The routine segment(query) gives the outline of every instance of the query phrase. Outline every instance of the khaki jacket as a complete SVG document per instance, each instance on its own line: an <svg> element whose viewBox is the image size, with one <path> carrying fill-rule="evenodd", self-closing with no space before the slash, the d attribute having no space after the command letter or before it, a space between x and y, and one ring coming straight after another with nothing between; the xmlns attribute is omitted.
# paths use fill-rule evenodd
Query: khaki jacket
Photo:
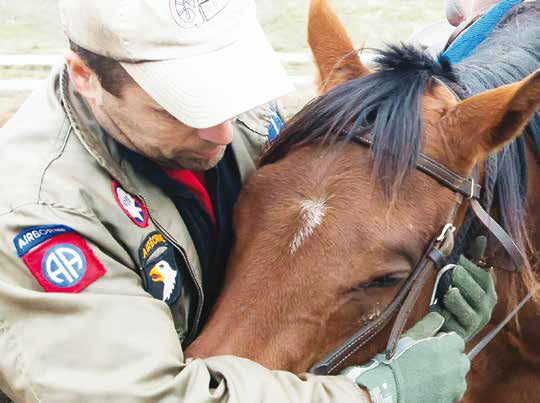
<svg viewBox="0 0 540 403"><path fill-rule="evenodd" d="M0 388L11 400L27 402L272 402L352 402L363 400L356 386L341 377L319 377L268 370L253 362L235 357L220 357L184 361L181 345L192 340L198 332L200 315L204 300L198 256L187 229L174 205L161 190L136 174L133 166L121 158L116 145L96 124L82 99L73 92L64 67L55 72L40 90L35 92L0 133L0 229ZM45 292L21 257L17 255L14 240L29 227L68 225L88 245L95 266L100 265L102 275L79 292ZM140 251L148 236L157 230L184 258L183 266L193 281L185 281L177 302L171 306L147 293L142 284ZM272 107L264 106L236 118L233 149L243 180L254 168L254 158L265 143L272 114ZM136 225L132 217L124 211L113 194L113 180L127 194L137 197L148 213L146 226ZM34 253L32 238L24 238L30 253Z"/></svg>

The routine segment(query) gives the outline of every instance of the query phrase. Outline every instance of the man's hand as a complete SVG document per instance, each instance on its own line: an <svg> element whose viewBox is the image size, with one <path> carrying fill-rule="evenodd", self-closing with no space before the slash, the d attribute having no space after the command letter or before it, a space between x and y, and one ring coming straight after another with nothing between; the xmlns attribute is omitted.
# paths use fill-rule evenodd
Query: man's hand
<svg viewBox="0 0 540 403"><path fill-rule="evenodd" d="M497 301L494 278L492 269L487 271L477 266L462 255L457 265L452 271L450 276L451 284L443 299L444 307L440 313L444 316L445 322L441 330L445 332L455 332L464 338L466 342L473 338L489 321L494 307ZM486 244L486 237L478 237L473 242L470 250L471 258L475 260L482 260Z"/></svg>
<svg viewBox="0 0 540 403"><path fill-rule="evenodd" d="M373 402L390 401L401 403L434 402L453 402L462 398L466 388L465 377L471 364L464 353L464 340L470 340L488 323L497 300L493 272L484 270L462 256L450 275L450 287L443 298L444 306L441 312L431 312L406 333L399 343L394 357L387 361L382 353L363 366L346 368L342 373L358 385L368 390ZM479 237L474 241L471 253L473 259L481 259L485 248L485 238ZM441 330L448 333L437 333Z"/></svg>
<svg viewBox="0 0 540 403"><path fill-rule="evenodd" d="M486 271L480 268L462 256L459 261L459 265L454 269L451 275L452 279L452 286L446 294L443 300L444 304L444 309L440 312L446 319L441 331L449 332L454 331L467 341L471 339L488 323L491 318L492 311L497 301L497 298L492 270Z"/></svg>
<svg viewBox="0 0 540 403"><path fill-rule="evenodd" d="M392 359L386 361L385 354L379 354L363 366L347 368L341 373L369 392L372 402L381 402L385 401L403 403L435 402L440 403L454 402L462 398L466 389L465 377L470 367L470 363L464 352L464 340L455 333L441 333L435 336L443 324L444 319L439 313L431 312L399 340L396 352Z"/></svg>

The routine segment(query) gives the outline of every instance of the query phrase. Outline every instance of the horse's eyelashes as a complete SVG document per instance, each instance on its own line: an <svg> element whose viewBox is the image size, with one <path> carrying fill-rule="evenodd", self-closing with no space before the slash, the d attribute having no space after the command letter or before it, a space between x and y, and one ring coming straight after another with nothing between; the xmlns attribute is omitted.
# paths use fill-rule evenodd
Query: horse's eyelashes
<svg viewBox="0 0 540 403"><path fill-rule="evenodd" d="M388 275L382 276L370 281L359 285L356 289L377 288L386 288L393 287L399 284L401 280L405 279L407 277L402 273L393 273Z"/></svg>

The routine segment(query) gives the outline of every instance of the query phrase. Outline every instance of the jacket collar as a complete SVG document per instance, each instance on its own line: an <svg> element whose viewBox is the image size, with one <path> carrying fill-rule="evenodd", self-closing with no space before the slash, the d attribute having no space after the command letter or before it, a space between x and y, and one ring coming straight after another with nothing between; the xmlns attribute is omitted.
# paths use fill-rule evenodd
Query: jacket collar
<svg viewBox="0 0 540 403"><path fill-rule="evenodd" d="M60 97L73 130L85 148L94 158L102 168L106 170L127 192L134 194L139 194L137 187L122 167L123 158L120 152L119 147L115 140L102 129L96 121L87 103L74 89L69 77L66 64L61 69L59 76L59 87ZM265 108L257 108L257 110L249 111L238 116L235 120L245 126L254 133L255 137L266 139L272 115L272 110ZM243 182L255 166L252 158L237 158L241 155L249 155L249 151L241 138L240 133L235 133L232 143L236 156Z"/></svg>
<svg viewBox="0 0 540 403"><path fill-rule="evenodd" d="M139 194L136 187L121 167L121 159L122 159L118 145L99 125L96 121L89 107L82 97L74 89L68 75L67 66L64 65L60 73L60 96L65 110L73 130L87 151L91 154L101 167L105 169L113 178L119 182L122 187L132 194Z"/></svg>

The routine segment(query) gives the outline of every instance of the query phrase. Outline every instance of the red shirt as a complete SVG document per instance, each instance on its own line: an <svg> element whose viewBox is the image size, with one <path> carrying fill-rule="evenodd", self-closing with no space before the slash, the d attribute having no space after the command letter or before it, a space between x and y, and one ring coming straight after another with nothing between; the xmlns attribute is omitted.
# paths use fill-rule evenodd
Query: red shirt
<svg viewBox="0 0 540 403"><path fill-rule="evenodd" d="M209 215L214 225L216 224L215 216L211 200L207 191L205 177L203 172L196 172L186 169L178 169L176 170L163 168L164 172L172 179L188 188L197 198Z"/></svg>

